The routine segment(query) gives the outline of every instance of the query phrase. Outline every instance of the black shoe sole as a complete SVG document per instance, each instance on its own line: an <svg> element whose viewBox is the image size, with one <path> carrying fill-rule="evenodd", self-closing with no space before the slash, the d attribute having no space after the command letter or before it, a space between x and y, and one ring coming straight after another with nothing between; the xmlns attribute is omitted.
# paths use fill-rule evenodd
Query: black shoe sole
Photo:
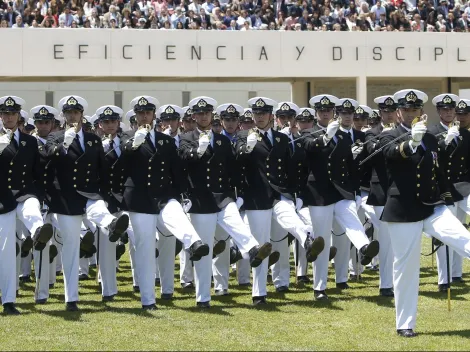
<svg viewBox="0 0 470 352"><path fill-rule="evenodd" d="M122 245L118 245L116 248L116 260L119 260L125 252L125 246L123 243Z"/></svg>
<svg viewBox="0 0 470 352"><path fill-rule="evenodd" d="M268 267L270 267L278 262L280 258L280 253L277 251L273 251L269 256Z"/></svg>
<svg viewBox="0 0 470 352"><path fill-rule="evenodd" d="M29 237L26 237L21 246L21 257L23 258L27 256L34 245L32 238L28 236Z"/></svg>
<svg viewBox="0 0 470 352"><path fill-rule="evenodd" d="M208 255L209 253L209 246L206 244L202 244L202 245L197 248L197 249L190 258L191 261L198 261L203 257Z"/></svg>
<svg viewBox="0 0 470 352"><path fill-rule="evenodd" d="M335 257L337 253L337 248L333 246L331 248L330 246L329 261L330 261L335 258Z"/></svg>
<svg viewBox="0 0 470 352"><path fill-rule="evenodd" d="M313 240L312 246L309 253L307 253L307 261L310 262L314 262L317 258L319 254L323 251L325 247L325 243L323 237L318 237Z"/></svg>
<svg viewBox="0 0 470 352"><path fill-rule="evenodd" d="M264 244L258 248L258 252L253 261L250 263L251 267L255 268L261 265L262 261L271 255L272 248L272 244L270 243L266 243Z"/></svg>
<svg viewBox="0 0 470 352"><path fill-rule="evenodd" d="M226 247L226 242L222 240L220 241L218 241L213 247L213 258L214 258L224 252L224 251Z"/></svg>
<svg viewBox="0 0 470 352"><path fill-rule="evenodd" d="M127 231L129 224L129 217L126 215L121 215L117 220L115 224L114 230L113 232L109 234L109 241L111 242L115 242Z"/></svg>
<svg viewBox="0 0 470 352"><path fill-rule="evenodd" d="M34 249L38 251L39 251L43 250L46 246L48 241L52 238L53 234L53 228L51 224L44 224L41 228L38 235L34 240Z"/></svg>
<svg viewBox="0 0 470 352"><path fill-rule="evenodd" d="M90 231L89 231L85 233L85 235L81 238L80 245L80 250L84 252L84 253L88 253L92 251L92 249L94 246L94 234Z"/></svg>
<svg viewBox="0 0 470 352"><path fill-rule="evenodd" d="M369 265L372 260L379 252L379 242L374 240L368 245L366 250L361 259L361 264L364 265Z"/></svg>

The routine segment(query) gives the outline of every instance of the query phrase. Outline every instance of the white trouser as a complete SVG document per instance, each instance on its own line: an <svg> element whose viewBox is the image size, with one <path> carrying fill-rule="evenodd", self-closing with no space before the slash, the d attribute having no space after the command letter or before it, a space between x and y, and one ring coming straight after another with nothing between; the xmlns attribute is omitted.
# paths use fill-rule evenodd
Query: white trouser
<svg viewBox="0 0 470 352"><path fill-rule="evenodd" d="M303 247L298 241L294 241L294 257L298 254L298 258L295 257L295 261L296 261L298 265L297 272L297 276L306 276L307 274L308 266L305 249ZM310 214L308 207L303 207L298 213L300 218L304 223L306 225L312 227L311 219ZM325 250L329 250L327 247Z"/></svg>
<svg viewBox="0 0 470 352"><path fill-rule="evenodd" d="M303 247L309 231L311 233L311 228L303 223L295 211L295 207L292 201L283 199L275 204L272 209L262 210L245 210L245 220L250 226L251 232L257 241L262 244L270 241L271 231L271 225L273 219L287 232L289 232L297 238ZM252 293L253 297L266 296L267 292L266 288L268 269L268 260L264 260L257 268L253 268L253 282Z"/></svg>
<svg viewBox="0 0 470 352"><path fill-rule="evenodd" d="M158 265L157 273L159 274L160 282L160 289L162 294L174 294L174 282L175 260L175 251L176 239L168 229L164 226L158 226L158 238L157 247L159 251L159 255L157 259Z"/></svg>
<svg viewBox="0 0 470 352"><path fill-rule="evenodd" d="M287 232L273 219L271 221L271 234L272 252L278 251L280 255L278 262L271 266L273 283L276 288L283 286L289 286L290 272L289 258L290 256L290 248L288 244Z"/></svg>
<svg viewBox="0 0 470 352"><path fill-rule="evenodd" d="M356 248L361 248L370 242L364 232L362 224L359 219L356 210L356 205L354 201L350 200L342 200L336 203L326 206L309 206L313 230L315 238L320 236L324 238L325 242L325 248L329 249L331 246L331 232L333 224L333 219L336 219L341 228L345 230L347 236ZM329 250L324 250L318 257L313 266L314 270L314 290L321 291L326 290L328 272L329 254Z"/></svg>
<svg viewBox="0 0 470 352"><path fill-rule="evenodd" d="M0 289L2 296L2 304L9 303L14 303L16 300L17 280L16 237L16 223L17 211L13 209L13 211L0 215Z"/></svg>
<svg viewBox="0 0 470 352"><path fill-rule="evenodd" d="M436 253L436 259L438 274L438 284L448 284L447 271L446 250L445 246L441 246ZM458 218L462 223L465 222L467 214L470 214L470 196L466 196L462 201L456 202L454 206L448 207L452 214ZM451 273L450 281L452 281L452 277L462 277L462 257L449 248L449 262L451 266Z"/></svg>
<svg viewBox="0 0 470 352"><path fill-rule="evenodd" d="M379 260L380 288L393 288L393 253L391 243L390 234L386 223L378 219L380 218L384 208L383 206L373 206L374 213L374 217L371 217L371 220L374 226L374 235L376 232L380 248L379 255L378 253Z"/></svg>
<svg viewBox="0 0 470 352"><path fill-rule="evenodd" d="M249 259L240 259L236 264L236 272L237 280L239 284L245 284L250 283L251 266L250 263ZM248 220L248 219L245 215L245 211L241 211L240 214L245 224L249 225ZM231 246L235 246L232 238L231 241Z"/></svg>
<svg viewBox="0 0 470 352"><path fill-rule="evenodd" d="M141 294L141 301L142 305L148 305L155 304L155 274L156 270L155 261L155 249L156 247L155 230L158 224L159 229L164 226L178 239L183 242L184 249L189 248L195 241L200 240L200 238L178 202L174 199L170 199L158 215L129 212L130 219L133 229L135 253L134 258L134 262Z"/></svg>
<svg viewBox="0 0 470 352"><path fill-rule="evenodd" d="M203 242L209 245L210 249L209 255L202 258L198 261L194 263L196 294L196 298L197 302L205 302L210 301L211 276L212 272L212 249L214 241L215 232L217 224L230 234L232 238L237 244L245 259L249 257L248 251L259 244L251 234L249 228L242 220L235 202L231 202L217 213L209 214L190 214L191 221Z"/></svg>
<svg viewBox="0 0 470 352"><path fill-rule="evenodd" d="M396 313L396 329L414 329L416 324L417 305L418 301L421 246L421 239L422 231L436 238L456 251L463 256L470 257L470 237L468 232L460 222L445 205L435 206L434 213L423 221L408 223L388 223L389 233L394 235L390 236L394 257L393 270Z"/></svg>
<svg viewBox="0 0 470 352"><path fill-rule="evenodd" d="M57 214L58 228L61 234L63 242L61 257L63 266L63 270L65 294L65 302L71 302L78 301L78 290L79 260L80 236L82 221L85 218L97 225L103 227L107 227L115 217L109 213L104 200L88 200L86 206L86 212L85 216L79 215L69 215Z"/></svg>
<svg viewBox="0 0 470 352"><path fill-rule="evenodd" d="M180 267L180 280L181 284L185 283L189 283L194 281L194 277L193 266L192 262L191 262L189 253L183 249L180 253L179 255Z"/></svg>
<svg viewBox="0 0 470 352"><path fill-rule="evenodd" d="M217 256L212 260L212 268L214 284L214 290L227 290L229 285L230 254L230 245L229 236L227 232L217 223L215 234L215 241L225 241L226 245L225 250Z"/></svg>
<svg viewBox="0 0 470 352"><path fill-rule="evenodd" d="M348 277L350 261L351 242L346 235L344 231L338 223L338 221L334 220L332 230L332 243L337 249L337 253L335 257L334 267L335 271L335 279L336 283L347 283L349 276Z"/></svg>
<svg viewBox="0 0 470 352"><path fill-rule="evenodd" d="M58 253L54 260L49 265L49 284L55 284L56 280L56 271L62 271L61 253L62 249L62 238L59 231L58 227L57 214L48 213L45 222L52 224L53 228L53 236L51 240L51 244L55 245L57 249Z"/></svg>

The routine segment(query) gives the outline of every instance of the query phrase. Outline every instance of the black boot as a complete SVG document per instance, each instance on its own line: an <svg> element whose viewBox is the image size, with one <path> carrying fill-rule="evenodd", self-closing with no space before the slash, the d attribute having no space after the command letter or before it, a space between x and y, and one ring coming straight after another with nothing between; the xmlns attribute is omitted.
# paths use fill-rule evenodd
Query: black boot
<svg viewBox="0 0 470 352"><path fill-rule="evenodd" d="M253 267L257 267L261 265L262 261L270 255L272 248L272 244L267 242L261 246L256 246L250 249L249 253L250 261L250 266Z"/></svg>
<svg viewBox="0 0 470 352"><path fill-rule="evenodd" d="M49 250L49 259L50 265L53 262L54 258L58 255L58 251L57 247L53 244L51 244Z"/></svg>
<svg viewBox="0 0 470 352"><path fill-rule="evenodd" d="M208 255L209 253L209 247L206 243L205 245L201 240L198 240L193 243L188 250L188 251L190 255L190 260L194 261L198 261L204 256Z"/></svg>
<svg viewBox="0 0 470 352"><path fill-rule="evenodd" d="M323 251L325 244L323 237L318 237L314 239L308 234L307 238L304 244L304 248L306 252L307 258L307 262L314 262L317 258L319 254Z"/></svg>
<svg viewBox="0 0 470 352"><path fill-rule="evenodd" d="M32 238L34 246L34 249L39 251L43 250L46 246L48 241L52 238L53 234L53 228L51 224L44 224L44 225L36 229L34 236Z"/></svg>
<svg viewBox="0 0 470 352"><path fill-rule="evenodd" d="M369 265L372 260L379 252L379 242L376 240L372 240L369 244L364 246L360 249L359 254L360 263L363 265Z"/></svg>
<svg viewBox="0 0 470 352"><path fill-rule="evenodd" d="M110 242L115 242L120 238L121 238L126 231L127 231L129 224L129 219L128 215L124 214L119 217L120 218L115 218L108 227L109 234L109 238L108 236Z"/></svg>

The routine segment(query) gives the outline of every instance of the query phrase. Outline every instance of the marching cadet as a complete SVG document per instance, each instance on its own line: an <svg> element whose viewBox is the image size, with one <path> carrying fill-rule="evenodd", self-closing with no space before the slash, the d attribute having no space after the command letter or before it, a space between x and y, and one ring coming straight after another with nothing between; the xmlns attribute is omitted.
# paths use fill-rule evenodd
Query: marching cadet
<svg viewBox="0 0 470 352"><path fill-rule="evenodd" d="M31 135L35 129L35 126L34 119L30 118L27 118L24 127L24 133L27 134Z"/></svg>
<svg viewBox="0 0 470 352"><path fill-rule="evenodd" d="M455 205L449 208L456 217L464 224L468 213L470 214L470 202L469 198L470 190L470 175L468 171L470 163L470 132L465 128L460 127L455 123L456 119L456 108L460 98L454 94L444 93L433 98L432 102L436 107L440 122L428 128L428 132L434 135L438 135L438 156L440 165L445 165L444 172L447 177L450 184L450 189ZM451 278L447 278L446 247L441 245L437 251L438 285L439 292L447 292L448 284L453 281L458 282L462 282L462 257L457 253L448 248ZM465 109L464 103L462 103L460 109Z"/></svg>
<svg viewBox="0 0 470 352"><path fill-rule="evenodd" d="M125 118L126 120L129 124L129 128L134 131L138 128L137 123L135 118L135 114L134 110L130 110L126 113Z"/></svg>
<svg viewBox="0 0 470 352"><path fill-rule="evenodd" d="M247 131L239 131L235 151L240 166L246 168L245 176L246 180L244 195L245 214L252 233L259 242L263 243L269 240L271 231L271 222L275 221L299 240L310 260L314 261L324 248L324 240L319 235L314 241L310 234L312 229L303 223L295 212L301 201L297 198L297 204L293 203L294 198L291 192L295 187L297 180L294 170L289 170L290 153L288 136L272 130L273 110L277 104L274 100L263 97L256 97L247 101L253 112L256 129ZM253 269L253 305L266 304L266 286L268 266L268 262L263 262L258 268Z"/></svg>
<svg viewBox="0 0 470 352"><path fill-rule="evenodd" d="M370 190L366 201L363 205L374 227L374 232L380 244L379 261L379 272L380 276L379 287L379 295L387 297L393 297L393 254L390 239L390 234L386 223L380 220L386 200L386 196L389 184L385 161L382 153L379 153L370 159L368 163L372 169L370 181ZM369 155L375 152L380 145L379 140L381 135L395 126L397 118L397 108L398 106L392 95L376 97L373 101L378 105L380 112L383 117L380 123L365 132L366 150Z"/></svg>
<svg viewBox="0 0 470 352"><path fill-rule="evenodd" d="M45 187L37 182L41 179L40 159L37 139L22 132L18 128L21 107L26 102L17 96L5 96L0 98L0 115L4 124L0 139L0 224L0 289L2 293L2 302L5 314L12 315L17 315L21 314L15 307L17 283L16 270L16 222L17 218L24 224L32 236L34 251L44 251L53 233L51 224L44 224L41 212L41 208L38 198L38 189Z"/></svg>
<svg viewBox="0 0 470 352"><path fill-rule="evenodd" d="M278 128L283 128L279 131L289 138L289 145L290 155L288 169L294 171L300 170L295 173L297 178L294 191L295 199L299 198L300 192L306 184L306 179L303 179L302 166L305 160L305 152L301 146L300 141L296 142L298 143L297 149L293 140L299 136L295 118L299 113L299 107L295 104L291 102L280 102L275 110L276 122ZM277 292L281 293L289 291L290 267L290 247L288 243L288 234L275 220L271 225L271 241L273 244L273 252L276 251L279 253L279 260L271 266L273 283ZM295 211L299 211L303 204L299 203Z"/></svg>
<svg viewBox="0 0 470 352"><path fill-rule="evenodd" d="M249 258L252 268L260 266L264 259L271 253L272 245L267 241L258 243L251 233L249 228L241 219L230 180L237 171L232 145L229 139L222 135L211 130L212 125L211 114L217 102L209 97L201 96L191 100L189 104L196 122L197 128L181 137L179 153L187 168L189 181L188 196L193 206L189 210L192 223L198 233L211 249L208 256L193 264L194 265L197 307L210 308L211 271L212 265L212 247L217 223L227 232L228 232L240 250L244 258ZM217 113L236 115L242 112L241 107L233 104L223 104L217 108Z"/></svg>
<svg viewBox="0 0 470 352"><path fill-rule="evenodd" d="M177 154L177 149L173 139L151 127L159 104L156 98L148 96L138 96L131 101L130 105L136 114L136 120L139 126L136 132L130 132L132 137L125 141L121 142L123 168L128 172L124 185L123 203L129 213L134 235L135 257L135 270L138 277L143 310L155 310L155 251L156 247L155 234L155 228L164 226L179 240L183 242L184 248L190 252L190 260L197 261L209 254L209 246L203 243L184 212L182 206L177 200L183 192L186 184L180 161Z"/></svg>
<svg viewBox="0 0 470 352"><path fill-rule="evenodd" d="M322 236L325 240L327 248L331 243L331 232L334 218L345 232L345 234L359 251L359 258L362 265L369 264L372 259L379 251L378 241L369 241L358 217L356 205L361 199L358 193L359 188L357 174L357 166L354 160L350 141L346 139L342 133L337 134L340 124L337 120L332 122L335 106L339 105L340 119L344 108L344 117L354 107L350 99L344 99L338 105L338 98L331 95L318 95L310 99L310 105L314 106L318 119L317 124L310 130L303 130L301 141L307 153L309 176L305 192L309 192L308 203L314 233L315 237ZM329 253L321 253L314 265L314 297L318 300L328 299L325 291L327 281Z"/></svg>
<svg viewBox="0 0 470 352"><path fill-rule="evenodd" d="M380 124L381 120L380 111L377 109L372 109L372 114L369 116L368 123L369 128L373 128Z"/></svg>
<svg viewBox="0 0 470 352"><path fill-rule="evenodd" d="M297 278L297 282L306 283L310 283L311 279L307 276L308 264L304 248L296 241L294 241L294 260L297 265L296 272ZM299 134L304 130L312 128L314 123L315 110L307 107L299 108L299 113L296 117L296 121L298 126ZM309 210L307 205L308 201L305 201L303 207L298 212L300 218L305 224L311 226L311 222ZM306 186L308 174L308 169L305 161L298 166L299 176L306 179L300 183ZM298 195L304 200L308 195L303 188ZM336 253L330 253L330 258L335 257ZM331 251L335 252L335 248Z"/></svg>
<svg viewBox="0 0 470 352"><path fill-rule="evenodd" d="M244 113L240 116L239 121L239 129L242 130L249 130L253 128L254 126L253 113L251 108L245 108L244 111Z"/></svg>
<svg viewBox="0 0 470 352"><path fill-rule="evenodd" d="M457 118L460 123L460 128L466 129L470 129L470 100L468 99L461 99L458 103L456 108L456 112Z"/></svg>
<svg viewBox="0 0 470 352"><path fill-rule="evenodd" d="M54 174L49 171L49 160L45 146L47 142L47 138L54 128L54 121L59 113L55 108L47 105L34 106L30 111L30 115L33 117L36 131L35 135L37 142L40 159L40 177L36 182L42 187L38 187L39 192L38 197L43 210L47 210L50 203L50 187L54 179ZM50 262L53 262L58 253L56 245L51 243L49 240L41 256L37 251L33 251L36 279L36 284L38 288L35 300L37 304L45 304L49 296L49 292L50 272L49 268Z"/></svg>
<svg viewBox="0 0 470 352"><path fill-rule="evenodd" d="M221 118L221 122L223 127L222 134L229 138L233 145L234 142L235 144L236 139L236 135L238 130L239 122L239 117L237 117L233 114L224 114Z"/></svg>
<svg viewBox="0 0 470 352"><path fill-rule="evenodd" d="M123 183L125 176L125 171L122 166L120 157L122 153L120 146L121 141L120 134L118 133L123 113L122 109L113 105L106 105L97 109L95 113L99 121L99 127L103 133L103 138L102 143L104 152L105 164L105 171L109 176L109 191L104 198L107 203L109 212L115 216L120 216L122 209L122 204ZM101 280L102 296L102 301L107 302L112 301L118 290L117 286L116 271L116 242L112 242L107 239L106 233L106 229L97 226L95 238L97 251L96 256L99 269L98 274Z"/></svg>
<svg viewBox="0 0 470 352"><path fill-rule="evenodd" d="M26 133L25 128L27 121L29 117L29 114L24 110L20 110L20 117L18 123L18 128L20 131L21 132Z"/></svg>
<svg viewBox="0 0 470 352"><path fill-rule="evenodd" d="M222 132L223 128L220 117L217 113L214 113L213 116L211 123L211 128L213 132L219 134Z"/></svg>
<svg viewBox="0 0 470 352"><path fill-rule="evenodd" d="M465 228L446 206L454 204L445 175L447 165L443 166L438 159L438 151L439 145L436 137L428 133L423 114L423 106L429 97L419 90L405 89L394 94L394 99L398 104L401 123L398 127L382 134L380 140L391 182L381 220L387 222L394 256L393 272L396 314L396 327L398 335L405 337L416 337L415 331L419 285L421 239L422 231L438 239L465 257L470 257L470 236ZM412 124L416 117L420 115L420 122Z"/></svg>
<svg viewBox="0 0 470 352"><path fill-rule="evenodd" d="M84 112L88 105L85 99L78 96L66 96L59 101L59 108L63 113L67 126L66 130L53 133L48 136L46 147L51 163L51 169L57 175L54 184L55 190L51 197L50 212L57 214L58 226L63 240L62 253L62 262L64 270L65 298L67 311L77 311L78 291L80 232L82 219L85 215L88 220L105 229L109 241L116 242L127 229L129 221L128 215L124 215L117 218L108 211L104 199L109 193L109 176L105 171L106 163L101 139L96 135L83 131L82 126Z"/></svg>
<svg viewBox="0 0 470 352"><path fill-rule="evenodd" d="M161 285L161 299L170 299L173 297L174 287L174 279L176 238L172 234L165 226L159 226L158 228L159 236L157 246L159 251L158 264L160 273ZM162 122L163 133L173 138L176 147L179 148L180 142L180 136L179 132L180 120L184 113L181 107L170 104L168 105L164 105L159 108L156 115ZM183 251L188 264L186 270L192 272L193 271L192 266L186 251ZM184 272L185 268L182 267L179 269Z"/></svg>
<svg viewBox="0 0 470 352"><path fill-rule="evenodd" d="M186 133L191 131L195 129L196 125L195 121L192 116L192 109L188 106L182 107L183 111L183 116L181 119L181 124L182 132Z"/></svg>

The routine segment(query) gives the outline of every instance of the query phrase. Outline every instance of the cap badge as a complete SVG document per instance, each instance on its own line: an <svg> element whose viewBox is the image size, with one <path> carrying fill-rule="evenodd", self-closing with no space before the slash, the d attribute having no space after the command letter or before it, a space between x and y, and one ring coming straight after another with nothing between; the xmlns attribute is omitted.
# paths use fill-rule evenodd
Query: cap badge
<svg viewBox="0 0 470 352"><path fill-rule="evenodd" d="M26 141L21 141L22 146L24 147L26 145Z"/></svg>
<svg viewBox="0 0 470 352"><path fill-rule="evenodd" d="M221 140L217 140L216 143L217 145L221 146L221 142L222 144Z"/></svg>
<svg viewBox="0 0 470 352"><path fill-rule="evenodd" d="M108 107L104 110L103 114L104 112L104 115L111 115L113 114L113 110L109 107Z"/></svg>
<svg viewBox="0 0 470 352"><path fill-rule="evenodd" d="M10 97L9 96L5 102L5 105L8 106L13 106L15 105L15 101Z"/></svg>
<svg viewBox="0 0 470 352"><path fill-rule="evenodd" d="M158 140L158 143L161 147L163 145L164 141L162 140Z"/></svg>
<svg viewBox="0 0 470 352"><path fill-rule="evenodd" d="M389 96L386 100L385 98L384 104L388 106L391 106L395 104L394 100L390 97Z"/></svg>
<svg viewBox="0 0 470 352"><path fill-rule="evenodd" d="M343 102L343 108L351 108L352 106L351 102L348 100L347 100Z"/></svg>
<svg viewBox="0 0 470 352"><path fill-rule="evenodd" d="M468 106L467 105L464 101L460 101L458 105L458 108L463 109L464 109Z"/></svg>
<svg viewBox="0 0 470 352"><path fill-rule="evenodd" d="M252 112L250 111L246 111L248 112L245 112L244 116L245 114L245 118L246 117L252 118L253 116Z"/></svg>
<svg viewBox="0 0 470 352"><path fill-rule="evenodd" d="M444 100L442 100L444 104L452 104L453 101L452 98L447 95L442 99Z"/></svg>
<svg viewBox="0 0 470 352"><path fill-rule="evenodd" d="M143 97L138 101L138 105L140 106L144 106L148 104L148 100L144 97Z"/></svg>
<svg viewBox="0 0 470 352"><path fill-rule="evenodd" d="M418 98L414 92L412 91L410 91L407 95L406 93L405 100L408 102L414 102L412 103L416 102L417 98Z"/></svg>
<svg viewBox="0 0 470 352"><path fill-rule="evenodd" d="M307 117L311 116L311 115L310 111L306 110L304 110L302 114L302 116Z"/></svg>
<svg viewBox="0 0 470 352"><path fill-rule="evenodd" d="M91 147L93 143L91 142L93 141L88 141L87 143L89 147Z"/></svg>
<svg viewBox="0 0 470 352"><path fill-rule="evenodd" d="M356 114L363 114L364 112L364 110L360 107L359 106L356 110Z"/></svg>
<svg viewBox="0 0 470 352"><path fill-rule="evenodd" d="M48 115L49 112L48 111L45 107L42 107L39 111L39 115Z"/></svg>
<svg viewBox="0 0 470 352"><path fill-rule="evenodd" d="M77 104L77 100L73 97L70 97L67 101L67 105L75 105Z"/></svg>
<svg viewBox="0 0 470 352"><path fill-rule="evenodd" d="M200 107L205 107L207 106L207 102L204 100L202 99L198 101L197 106Z"/></svg>
<svg viewBox="0 0 470 352"><path fill-rule="evenodd" d="M170 114L172 114L176 111L170 106L169 106L165 109L165 113Z"/></svg>
<svg viewBox="0 0 470 352"><path fill-rule="evenodd" d="M258 107L263 107L267 104L263 101L265 100L259 99L255 102L255 106Z"/></svg>
<svg viewBox="0 0 470 352"><path fill-rule="evenodd" d="M285 103L281 106L280 110L285 111L286 111L290 110L290 106L286 103Z"/></svg>
<svg viewBox="0 0 470 352"><path fill-rule="evenodd" d="M275 137L275 139L279 144L280 140L280 137Z"/></svg>
<svg viewBox="0 0 470 352"><path fill-rule="evenodd" d="M329 105L331 102L329 98L327 97L323 97L320 102L322 106L323 105Z"/></svg>
<svg viewBox="0 0 470 352"><path fill-rule="evenodd" d="M229 105L226 110L228 114L229 113L235 113L236 111L235 107L233 105Z"/></svg>

